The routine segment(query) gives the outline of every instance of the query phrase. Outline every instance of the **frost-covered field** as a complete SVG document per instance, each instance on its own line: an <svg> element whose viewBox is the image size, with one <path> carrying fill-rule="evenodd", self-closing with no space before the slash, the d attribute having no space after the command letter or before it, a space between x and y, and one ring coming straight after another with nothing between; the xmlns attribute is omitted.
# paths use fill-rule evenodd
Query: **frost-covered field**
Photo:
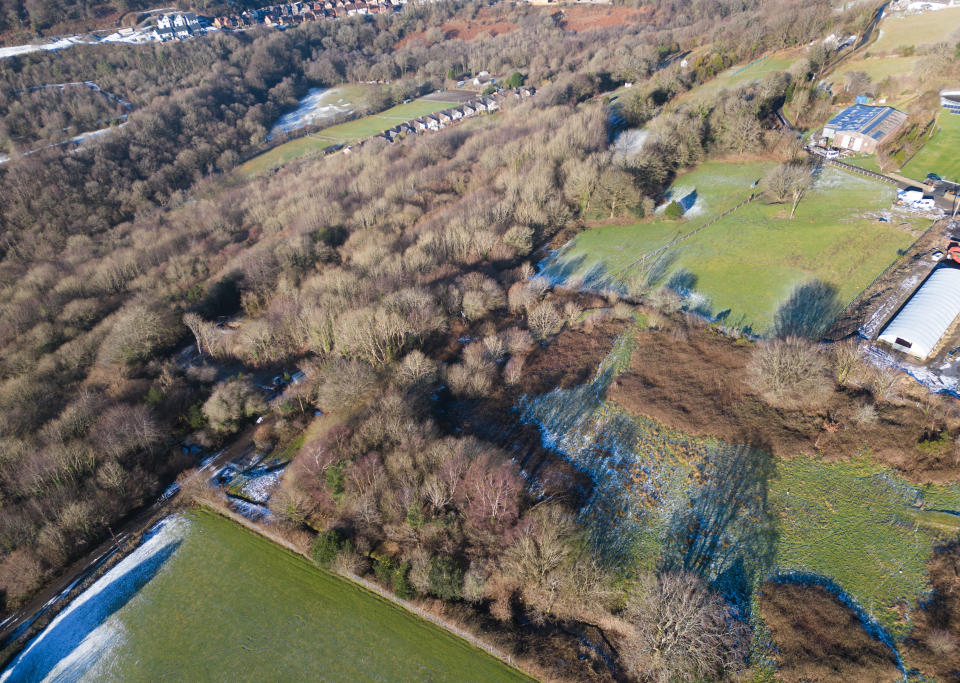
<svg viewBox="0 0 960 683"><path fill-rule="evenodd" d="M686 208L684 220L671 221L658 217L627 225L608 225L585 230L540 265L543 274L556 284L626 293L655 274L653 285L671 284L686 297L696 293L695 310L752 332L765 333L771 329L778 312L798 287L815 283L834 293L834 306L842 308L874 280L916 237L898 224L906 218L889 219L895 193L891 187L832 168L824 168L799 206L794 219L789 218L790 207L759 198L716 222L708 223L751 195L771 164L753 163L706 162L693 172L678 177L668 194L668 201L676 200ZM915 228L927 228L929 219L913 215L907 219Z"/></svg>
<svg viewBox="0 0 960 683"><path fill-rule="evenodd" d="M935 544L960 532L960 486L915 486L866 459L834 464L811 458L776 459L746 446L687 436L645 418L632 416L605 399L606 387L627 367L633 342L629 332L616 345L591 382L571 390L559 390L521 401L522 418L540 428L543 442L592 478L593 488L581 514L592 539L604 554L635 567L670 567L696 571L748 611L755 588L765 579L783 574L822 578L837 585L870 618L894 633L898 627L897 605L916 603L926 591L926 562Z"/></svg>
<svg viewBox="0 0 960 683"><path fill-rule="evenodd" d="M101 681L314 680L371 680L494 681L527 680L517 671L445 631L347 581L319 569L261 537L211 512L171 516L154 529L145 542L66 608L4 672L2 681L79 680Z"/></svg>
<svg viewBox="0 0 960 683"><path fill-rule="evenodd" d="M354 105L347 97L346 91L342 88L325 89L321 88L312 88L299 102L298 108L281 116L268 133L267 140L311 125L321 124L332 119L339 114L352 113Z"/></svg>

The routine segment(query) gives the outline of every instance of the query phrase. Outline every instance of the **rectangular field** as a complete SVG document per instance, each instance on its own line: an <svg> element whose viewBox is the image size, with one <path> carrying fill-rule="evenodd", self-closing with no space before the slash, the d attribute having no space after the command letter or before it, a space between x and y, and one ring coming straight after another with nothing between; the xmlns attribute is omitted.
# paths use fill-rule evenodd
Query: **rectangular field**
<svg viewBox="0 0 960 683"><path fill-rule="evenodd" d="M421 99L404 104L398 105L377 114L364 117L326 128L308 136L291 140L249 160L240 167L240 173L244 175L256 175L281 166L293 160L320 153L324 149L333 145L348 143L377 134L406 121L456 106L457 102Z"/></svg>
<svg viewBox="0 0 960 683"><path fill-rule="evenodd" d="M64 612L13 665L12 680L41 680L52 673L50 678L129 681L189 680L194 681L368 681L514 681L529 680L525 675L448 631L347 580L312 566L308 561L211 512L173 516L118 567L75 602L74 609Z"/></svg>
<svg viewBox="0 0 960 683"><path fill-rule="evenodd" d="M879 26L879 38L867 49L874 54L892 53L902 46L912 46L916 47L944 42L960 27L960 6L945 9L925 12L909 16L890 14L883 19Z"/></svg>
<svg viewBox="0 0 960 683"><path fill-rule="evenodd" d="M679 282L697 304L697 310L725 319L727 323L758 333L770 331L778 309L798 286L818 280L835 288L839 305L846 305L911 244L915 236L893 223L876 220L880 212L890 208L895 198L894 188L829 167L822 169L791 221L788 207L760 198L677 244L671 244L679 235L690 233L756 191L751 185L770 165L708 162L692 173L678 178L673 188L678 196L696 188L697 201L683 220L674 222L658 219L627 225L611 225L585 230L543 265L544 274L556 281L624 291L633 277L648 277L641 266L630 266L640 259L656 257L660 274L657 283Z"/></svg>
<svg viewBox="0 0 960 683"><path fill-rule="evenodd" d="M960 181L960 116L941 110L936 121L937 130L934 135L924 146L900 171L908 177L922 181L928 173L935 173L943 178L956 182Z"/></svg>

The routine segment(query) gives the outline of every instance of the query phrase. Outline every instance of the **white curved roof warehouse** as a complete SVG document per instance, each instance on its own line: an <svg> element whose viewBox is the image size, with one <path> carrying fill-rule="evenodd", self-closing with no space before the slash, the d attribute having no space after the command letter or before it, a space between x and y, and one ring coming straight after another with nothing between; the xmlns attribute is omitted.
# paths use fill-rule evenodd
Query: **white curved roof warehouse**
<svg viewBox="0 0 960 683"><path fill-rule="evenodd" d="M944 334L960 314L960 269L944 264L937 268L933 272L889 323L880 335L879 340L889 343L895 348L923 360L930 356Z"/></svg>

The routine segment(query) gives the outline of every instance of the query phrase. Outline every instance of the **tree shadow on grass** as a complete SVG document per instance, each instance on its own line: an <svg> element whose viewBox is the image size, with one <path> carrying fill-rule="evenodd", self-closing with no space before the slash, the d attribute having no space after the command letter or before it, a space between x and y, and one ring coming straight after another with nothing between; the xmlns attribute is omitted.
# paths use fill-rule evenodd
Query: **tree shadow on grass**
<svg viewBox="0 0 960 683"><path fill-rule="evenodd" d="M180 544L179 540L165 544L129 569L101 587L97 583L87 591L97 590L96 594L84 594L68 607L39 635L34 638L0 678L4 680L17 681L29 680L34 681L44 680L61 662L81 647L88 636L128 602L156 575ZM61 672L57 679L76 680L82 677L96 662L103 651L103 647L92 647L89 653L84 653L69 665L68 671Z"/></svg>
<svg viewBox="0 0 960 683"><path fill-rule="evenodd" d="M765 451L745 445L716 444L710 449L705 463L698 468L695 477L696 481L688 492L687 500L678 505L667 525L663 569L693 572L701 576L728 599L745 611L749 608L749 599L756 584L763 579L773 563L778 534L774 518L768 502L769 482L775 471L772 459Z"/></svg>
<svg viewBox="0 0 960 683"><path fill-rule="evenodd" d="M843 306L839 301L836 287L820 280L815 280L796 287L786 301L782 303L775 315L773 332L776 337L783 338L792 336L817 339L824 333L843 310Z"/></svg>

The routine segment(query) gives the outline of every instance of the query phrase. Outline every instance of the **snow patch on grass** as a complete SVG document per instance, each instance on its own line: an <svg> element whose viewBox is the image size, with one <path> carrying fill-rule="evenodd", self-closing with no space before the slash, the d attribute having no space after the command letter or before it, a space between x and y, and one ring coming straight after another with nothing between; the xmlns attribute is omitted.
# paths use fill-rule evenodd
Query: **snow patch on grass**
<svg viewBox="0 0 960 683"><path fill-rule="evenodd" d="M333 118L338 114L349 113L353 111L353 105L341 96L342 90L336 88L332 89L312 88L299 102L298 108L281 116L270 131L267 137L268 141L277 136L287 133Z"/></svg>
<svg viewBox="0 0 960 683"><path fill-rule="evenodd" d="M124 626L113 614L136 596L137 592L157 574L182 541L191 523L180 514L162 520L147 533L139 547L121 561L64 609L40 634L35 637L2 674L0 681L77 680L88 674L124 640Z"/></svg>

